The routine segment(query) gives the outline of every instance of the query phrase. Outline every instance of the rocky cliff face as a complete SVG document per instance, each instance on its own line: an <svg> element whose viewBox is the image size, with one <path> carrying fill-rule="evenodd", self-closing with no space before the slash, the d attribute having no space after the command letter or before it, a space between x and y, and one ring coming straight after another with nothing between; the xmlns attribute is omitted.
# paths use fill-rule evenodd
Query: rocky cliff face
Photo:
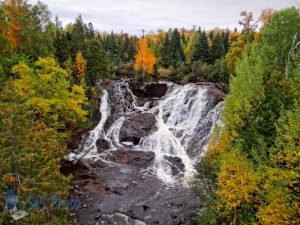
<svg viewBox="0 0 300 225"><path fill-rule="evenodd" d="M211 84L190 84L182 86L171 83L150 83L141 88L130 81L112 81L103 93L100 106L101 119L95 128L83 136L80 147L72 152L62 169L66 174L73 173L75 177L73 181L75 186L74 193L80 196L81 202L81 209L73 214L74 220L81 224L118 224L122 225L141 224L159 224L163 225L184 224L192 224L191 219L200 207L200 201L191 191L186 183L186 179L194 173L194 164L198 157L205 148L209 136L214 126L219 119L219 113L225 93L223 89Z"/></svg>

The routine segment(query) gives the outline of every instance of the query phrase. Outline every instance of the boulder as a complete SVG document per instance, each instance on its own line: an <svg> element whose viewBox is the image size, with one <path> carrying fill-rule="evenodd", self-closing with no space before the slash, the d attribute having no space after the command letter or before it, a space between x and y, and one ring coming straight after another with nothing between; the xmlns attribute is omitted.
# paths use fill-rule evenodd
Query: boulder
<svg viewBox="0 0 300 225"><path fill-rule="evenodd" d="M143 86L140 86L136 83L131 82L130 85L131 88L133 92L137 97L141 97L146 98L148 97L153 98L159 98L163 97L166 93L168 89L168 88L167 84L158 83L156 82L147 83Z"/></svg>
<svg viewBox="0 0 300 225"><path fill-rule="evenodd" d="M172 173L173 176L183 175L184 169L185 167L183 163L182 162L181 158L173 156L164 156L164 159L168 160L171 165Z"/></svg>
<svg viewBox="0 0 300 225"><path fill-rule="evenodd" d="M156 97L160 98L164 96L166 93L168 89L167 84L155 83L148 83L150 84L146 84L144 88L145 95L148 97Z"/></svg>
<svg viewBox="0 0 300 225"><path fill-rule="evenodd" d="M148 113L136 113L131 115L124 121L124 122L120 130L120 132L119 136L120 142L131 142L135 145L137 145L142 137L148 136L148 135L157 130L155 115Z"/></svg>
<svg viewBox="0 0 300 225"><path fill-rule="evenodd" d="M226 95L223 91L213 86L212 86L210 87L209 87L208 91L208 95L212 97L213 97L214 101L213 100L214 104L215 105L216 105L220 102L225 100L224 99Z"/></svg>
<svg viewBox="0 0 300 225"><path fill-rule="evenodd" d="M109 187L107 187L106 183L100 180L94 180L94 181L89 183L84 186L84 190L88 192L99 194L108 194L110 190Z"/></svg>
<svg viewBox="0 0 300 225"><path fill-rule="evenodd" d="M117 150L115 154L116 160L116 162L124 164L126 164L138 166L144 168L145 168L149 167L152 163L154 159L155 155L153 152L141 151L122 150Z"/></svg>
<svg viewBox="0 0 300 225"><path fill-rule="evenodd" d="M108 150L111 146L110 147L110 142L108 140L104 139L99 139L96 141L97 151L100 153L104 151L104 150Z"/></svg>

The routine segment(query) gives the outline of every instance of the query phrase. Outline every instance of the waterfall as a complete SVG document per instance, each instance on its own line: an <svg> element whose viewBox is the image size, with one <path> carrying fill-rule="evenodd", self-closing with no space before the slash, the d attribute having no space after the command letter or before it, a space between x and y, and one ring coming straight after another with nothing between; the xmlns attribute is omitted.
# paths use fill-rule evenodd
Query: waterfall
<svg viewBox="0 0 300 225"><path fill-rule="evenodd" d="M101 118L97 126L91 131L88 134L79 148L83 150L78 154L70 153L69 158L75 160L73 159L89 158L93 156L93 155L97 155L97 150L96 143L99 138L105 138L105 135L104 126L110 114L109 96L107 91L103 89L103 93L101 99L101 104L100 108Z"/></svg>
<svg viewBox="0 0 300 225"><path fill-rule="evenodd" d="M155 156L153 164L148 171L155 174L166 183L173 183L180 177L186 178L195 172L194 165L199 155L205 150L208 139L215 125L219 121L220 111L222 107L222 101L215 106L213 97L209 95L207 86L194 84L178 85L167 81L167 93L161 98L146 99L146 102L138 102L138 97L134 95L127 81L115 81L111 92L104 90L101 99L100 114L101 112L101 119L96 127L85 136L78 150L68 156L72 159L95 160L101 159L108 163L109 160L107 156L111 152L120 149L140 151L149 151L154 152ZM145 114L150 114L155 118L155 122L156 129L145 136L139 139L138 143L133 143L129 141L120 141L120 132L126 121L131 116L137 114L142 116ZM101 153L97 151L97 139L103 139L111 145L108 149ZM181 172L178 174L174 175L174 168ZM115 107L118 106L112 113L110 108ZM173 164L174 160L179 163Z"/></svg>

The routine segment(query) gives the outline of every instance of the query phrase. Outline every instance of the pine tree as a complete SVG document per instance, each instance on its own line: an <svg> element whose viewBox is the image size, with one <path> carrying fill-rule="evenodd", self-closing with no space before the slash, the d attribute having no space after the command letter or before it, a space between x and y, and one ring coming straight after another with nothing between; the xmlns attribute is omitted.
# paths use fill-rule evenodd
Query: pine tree
<svg viewBox="0 0 300 225"><path fill-rule="evenodd" d="M87 62L86 67L86 78L87 84L91 86L95 84L99 79L103 79L108 78L108 73L107 69L108 65L108 61L104 50L99 40L95 39L91 39L88 43L88 50L86 54L86 58Z"/></svg>
<svg viewBox="0 0 300 225"><path fill-rule="evenodd" d="M87 49L86 42L87 33L87 29L86 25L83 21L81 15L78 16L80 17L77 17L75 22L72 27L70 45L70 49L72 58L75 58L77 53L80 51L84 55Z"/></svg>
<svg viewBox="0 0 300 225"><path fill-rule="evenodd" d="M210 63L212 63L212 65L215 61L216 60L220 58L225 55L225 51L223 43L221 36L217 33L214 37L212 41L211 53L210 56L211 54L211 59Z"/></svg>
<svg viewBox="0 0 300 225"><path fill-rule="evenodd" d="M118 61L118 48L117 39L116 35L112 32L111 33L108 37L108 45L107 43L108 51L108 58L113 62L118 63L119 59Z"/></svg>
<svg viewBox="0 0 300 225"><path fill-rule="evenodd" d="M180 63L184 61L184 54L182 46L180 34L177 29L174 29L171 36L169 49L170 59L170 64L176 68Z"/></svg>
<svg viewBox="0 0 300 225"><path fill-rule="evenodd" d="M225 31L227 32L222 32L222 37L221 37L223 42L224 50L224 54L227 54L229 49L229 31Z"/></svg>
<svg viewBox="0 0 300 225"><path fill-rule="evenodd" d="M70 53L69 44L68 38L66 33L60 29L56 29L56 36L54 40L55 54L55 55L57 59L61 66L68 58Z"/></svg>
<svg viewBox="0 0 300 225"><path fill-rule="evenodd" d="M89 22L87 26L87 38L91 39L95 38L96 35L93 24L90 22Z"/></svg>
<svg viewBox="0 0 300 225"><path fill-rule="evenodd" d="M162 66L167 68L168 67L171 65L171 61L170 50L171 49L169 35L167 32L166 35L164 39L163 45L162 46L160 56L161 54L161 58L160 62Z"/></svg>
<svg viewBox="0 0 300 225"><path fill-rule="evenodd" d="M196 39L193 46L192 53L192 61L198 61L198 60L202 61L206 63L209 63L210 59L210 54L208 40L205 31L201 32L201 31L200 27L197 33Z"/></svg>

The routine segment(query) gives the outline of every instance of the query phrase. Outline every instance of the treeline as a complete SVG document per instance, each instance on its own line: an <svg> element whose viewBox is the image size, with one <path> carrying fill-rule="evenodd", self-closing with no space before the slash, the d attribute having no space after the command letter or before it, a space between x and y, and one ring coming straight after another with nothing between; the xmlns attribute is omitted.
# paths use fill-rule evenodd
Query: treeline
<svg viewBox="0 0 300 225"><path fill-rule="evenodd" d="M136 48L138 40L138 37L133 35L133 36L126 33L117 34L112 32L110 34L104 33L99 34L99 37L104 48L109 62L109 66L108 70L112 76L117 75L134 76L134 64L136 53Z"/></svg>
<svg viewBox="0 0 300 225"><path fill-rule="evenodd" d="M82 71L85 75L85 81L89 87L94 85L99 79L108 78L109 74L107 68L109 63L104 49L96 31L95 31L92 23L85 24L83 21L80 15L73 24L68 24L64 30L62 24L56 17L55 22L55 26L53 31L55 31L55 35L53 36L54 48L54 54L60 65L74 75L76 80L76 76L73 69L76 64L76 57L80 56L85 63L85 66Z"/></svg>
<svg viewBox="0 0 300 225"><path fill-rule="evenodd" d="M131 36L126 33L116 34L112 32L110 33L100 33L95 30L92 23L85 24L80 15L76 20L74 24L68 24L64 30L60 21L56 18L56 28L58 31L54 39L55 55L62 66L70 70L75 61L77 53L82 53L83 57L86 62L86 81L89 86L93 86L98 80L120 75L133 76L134 69L133 69L136 52L136 44L139 39L135 36Z"/></svg>
<svg viewBox="0 0 300 225"><path fill-rule="evenodd" d="M194 81L201 80L206 81L206 80L215 82L220 81L227 82L228 74L217 74L222 76L222 79L217 78L213 73L218 71L214 71L214 66L217 60L223 60L228 51L229 45L229 30L221 31L214 31L206 32L199 27L198 31L193 30L188 32L183 30L180 35L177 29L168 32L162 42L159 58L160 59L159 63L164 68L168 68L174 71L178 77L187 81Z"/></svg>
<svg viewBox="0 0 300 225"><path fill-rule="evenodd" d="M228 82L228 78L227 67L225 57L229 48L229 37L231 32L227 30L216 29L208 32L199 28L197 31L194 27L192 30L180 29L182 30L172 29L166 32L161 30L154 34L148 34L144 37L147 41L149 49L156 59L153 65L154 71L151 77L186 82L204 81L219 82Z"/></svg>
<svg viewBox="0 0 300 225"><path fill-rule="evenodd" d="M300 16L299 9L291 8L276 12L268 10L264 18L264 25L259 32L255 32L253 23L245 27L246 39L238 38L231 48L228 59L234 55L242 55L232 65L234 75L230 80L230 94L226 97L222 119L225 125L216 129L210 140L207 151L198 166L199 173L193 183L196 192L202 200L204 206L197 219L198 224L242 224L285 225L300 224L300 200L299 196L300 186L300 101L300 53L299 49L300 41Z"/></svg>

